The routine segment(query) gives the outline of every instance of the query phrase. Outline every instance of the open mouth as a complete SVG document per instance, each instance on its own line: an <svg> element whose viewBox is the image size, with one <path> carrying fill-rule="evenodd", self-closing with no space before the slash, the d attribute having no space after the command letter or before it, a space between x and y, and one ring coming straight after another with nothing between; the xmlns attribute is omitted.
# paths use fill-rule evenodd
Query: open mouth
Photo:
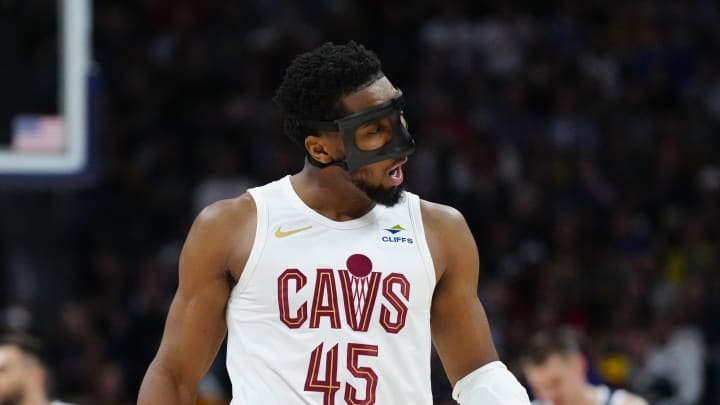
<svg viewBox="0 0 720 405"><path fill-rule="evenodd" d="M402 166L407 162L407 158L404 158L402 161L388 171L389 176L393 185L396 186L400 185L403 181L403 175Z"/></svg>
<svg viewBox="0 0 720 405"><path fill-rule="evenodd" d="M398 168L393 169L389 174L391 178L395 179L402 178L402 171L400 167L396 167Z"/></svg>

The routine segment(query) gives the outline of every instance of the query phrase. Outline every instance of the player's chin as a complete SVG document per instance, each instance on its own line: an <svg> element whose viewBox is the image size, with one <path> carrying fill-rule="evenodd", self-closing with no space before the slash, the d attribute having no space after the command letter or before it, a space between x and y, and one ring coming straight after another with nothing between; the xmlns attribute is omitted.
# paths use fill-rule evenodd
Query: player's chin
<svg viewBox="0 0 720 405"><path fill-rule="evenodd" d="M356 181L355 184L359 188L374 202L388 207L396 205L401 199L404 188L403 185L387 187L383 185L375 186L368 185L367 183L360 181Z"/></svg>

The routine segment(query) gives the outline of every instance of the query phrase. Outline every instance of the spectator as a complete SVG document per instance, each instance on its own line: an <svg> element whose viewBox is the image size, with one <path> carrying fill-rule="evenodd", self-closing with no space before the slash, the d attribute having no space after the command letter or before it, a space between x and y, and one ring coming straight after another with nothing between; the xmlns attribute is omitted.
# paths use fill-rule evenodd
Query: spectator
<svg viewBox="0 0 720 405"><path fill-rule="evenodd" d="M47 388L49 377L49 373L42 360L42 354L41 343L32 336L21 334L5 334L0 337L0 403L7 405L70 405L59 401L52 401L48 399Z"/></svg>
<svg viewBox="0 0 720 405"><path fill-rule="evenodd" d="M530 338L526 353L522 360L523 371L537 399L536 404L565 405L591 405L602 404L625 405L648 405L641 397L621 389L611 390L607 385L592 385L587 381L588 367L587 359L582 355L578 342L572 332L566 329L540 331Z"/></svg>

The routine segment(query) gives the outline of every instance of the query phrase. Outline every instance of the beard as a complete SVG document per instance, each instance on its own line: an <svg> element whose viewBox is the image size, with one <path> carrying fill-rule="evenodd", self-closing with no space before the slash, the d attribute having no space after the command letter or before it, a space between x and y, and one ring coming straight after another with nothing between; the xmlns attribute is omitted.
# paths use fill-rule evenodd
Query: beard
<svg viewBox="0 0 720 405"><path fill-rule="evenodd" d="M401 185L389 188L385 188L381 186L373 186L360 179L353 179L353 184L366 194L370 199L376 203L389 207L396 205L401 200L404 187L401 183Z"/></svg>

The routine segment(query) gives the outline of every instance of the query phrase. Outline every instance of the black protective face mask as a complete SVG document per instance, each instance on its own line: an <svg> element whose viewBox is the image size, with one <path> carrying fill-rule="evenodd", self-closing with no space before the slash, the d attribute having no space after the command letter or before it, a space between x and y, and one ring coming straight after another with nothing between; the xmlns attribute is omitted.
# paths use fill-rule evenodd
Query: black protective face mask
<svg viewBox="0 0 720 405"><path fill-rule="evenodd" d="M404 157L412 154L415 150L415 142L412 136L402 123L401 116L404 105L402 93L399 89L397 95L386 102L366 110L354 113L334 121L303 120L299 123L307 129L332 132L339 132L343 140L346 155L344 159L325 164L318 162L311 157L308 158L312 164L318 167L326 167L330 165L339 165L351 172L363 166L383 160ZM357 129L366 124L374 122L387 117L391 119L392 131L392 139L382 146L372 150L363 150L356 144L355 137Z"/></svg>

